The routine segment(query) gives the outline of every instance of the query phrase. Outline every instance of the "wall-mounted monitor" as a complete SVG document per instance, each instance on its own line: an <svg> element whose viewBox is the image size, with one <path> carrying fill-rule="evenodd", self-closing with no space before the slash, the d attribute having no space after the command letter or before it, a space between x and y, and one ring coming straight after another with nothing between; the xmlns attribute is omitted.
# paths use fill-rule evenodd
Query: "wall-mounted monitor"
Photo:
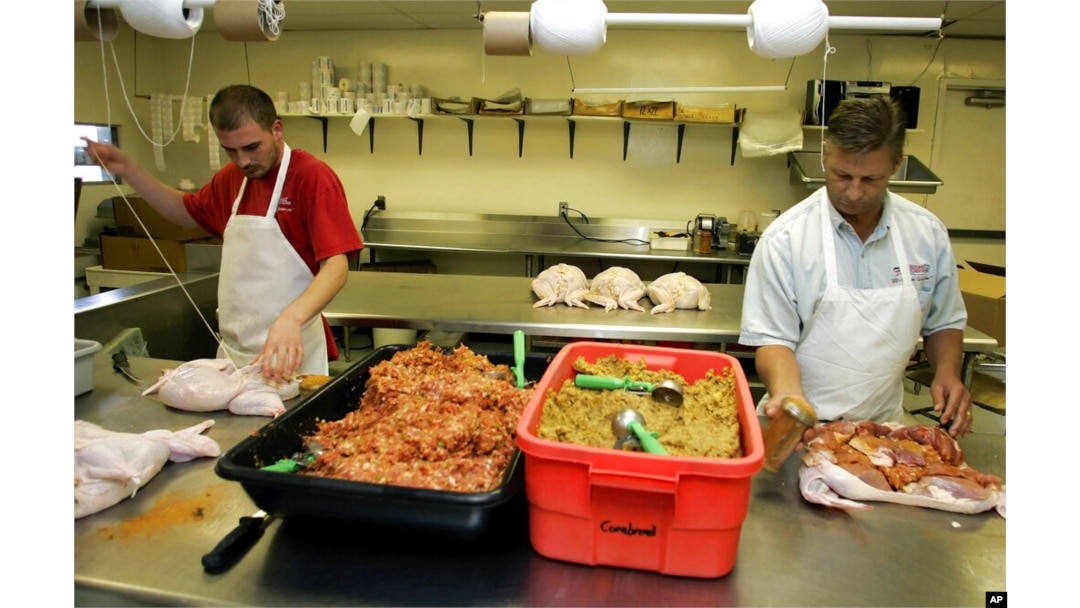
<svg viewBox="0 0 1080 608"><path fill-rule="evenodd" d="M95 164L88 154L84 137L96 142L104 142L119 146L117 125L87 123L75 123L74 150L74 177L82 179L83 184L120 182L119 178Z"/></svg>

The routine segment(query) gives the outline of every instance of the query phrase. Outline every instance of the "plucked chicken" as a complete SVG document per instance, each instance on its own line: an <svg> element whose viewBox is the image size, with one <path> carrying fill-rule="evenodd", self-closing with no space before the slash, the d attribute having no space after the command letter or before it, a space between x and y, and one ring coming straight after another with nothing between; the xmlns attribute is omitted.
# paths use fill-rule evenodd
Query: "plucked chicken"
<svg viewBox="0 0 1080 608"><path fill-rule="evenodd" d="M589 282L583 271L575 266L561 263L543 270L532 282L531 287L539 300L533 304L534 308L549 306L559 303L564 303L572 307L577 307L587 309L589 305L583 300L589 289Z"/></svg>
<svg viewBox="0 0 1080 608"><path fill-rule="evenodd" d="M646 293L645 285L634 271L621 267L612 267L597 274L591 281L591 289L583 296L586 300L592 303L604 306L606 313L618 307L629 310L645 311L638 302Z"/></svg>
<svg viewBox="0 0 1080 608"><path fill-rule="evenodd" d="M711 295L706 287L697 279L682 272L676 272L663 275L649 284L647 289L648 295L654 306L650 311L651 314L665 313L678 309L690 309L707 310L711 309Z"/></svg>
<svg viewBox="0 0 1080 608"><path fill-rule="evenodd" d="M215 457L221 454L220 444L202 434L215 423L212 419L179 431L153 430L142 433L126 433L111 431L89 422L74 420L74 469L75 519L101 511L133 495L161 470L167 462L185 462L201 457Z"/></svg>
<svg viewBox="0 0 1080 608"><path fill-rule="evenodd" d="M299 395L299 379L282 383L269 384L261 375L261 366L257 363L238 369L228 359L197 359L183 364L173 369L164 370L156 383L142 392L143 396L157 393L160 399L168 406L187 411L206 412L228 409L232 414L245 415L277 416L285 412L284 401Z"/></svg>

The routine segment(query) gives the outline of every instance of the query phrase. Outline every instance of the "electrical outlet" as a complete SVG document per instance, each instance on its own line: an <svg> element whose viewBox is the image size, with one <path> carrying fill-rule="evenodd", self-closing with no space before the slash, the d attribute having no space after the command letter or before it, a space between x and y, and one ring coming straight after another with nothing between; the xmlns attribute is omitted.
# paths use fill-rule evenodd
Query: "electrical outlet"
<svg viewBox="0 0 1080 608"><path fill-rule="evenodd" d="M386 210L386 199L384 195L379 195L375 202L375 207L381 210Z"/></svg>
<svg viewBox="0 0 1080 608"><path fill-rule="evenodd" d="M564 217L568 215L569 209L567 202L559 202L559 216Z"/></svg>

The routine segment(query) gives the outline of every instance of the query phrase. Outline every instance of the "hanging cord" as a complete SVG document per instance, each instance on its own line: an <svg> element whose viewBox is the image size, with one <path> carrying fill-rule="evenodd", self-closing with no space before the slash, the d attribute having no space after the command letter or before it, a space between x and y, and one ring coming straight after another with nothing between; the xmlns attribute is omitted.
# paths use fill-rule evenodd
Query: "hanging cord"
<svg viewBox="0 0 1080 608"><path fill-rule="evenodd" d="M566 60L569 73L571 80L571 91L576 91L576 83L572 68L570 57L571 56L567 55Z"/></svg>
<svg viewBox="0 0 1080 608"><path fill-rule="evenodd" d="M823 127L820 145L821 153L819 159L823 173L825 172L823 161L824 155L825 128L827 129L826 121L828 117L824 116L827 87L824 86L827 76L827 72L828 56L836 52L836 48L832 46L826 32L825 43L825 49L822 60L823 61L822 82L822 97L820 123Z"/></svg>
<svg viewBox="0 0 1080 608"><path fill-rule="evenodd" d="M228 351L224 349L221 337L212 327L175 271L142 220L136 212L127 196L120 187L115 176L110 171L104 171L136 220L182 292L221 350L231 359ZM101 9L99 5L96 9L98 13L99 38L102 62L107 124L112 124L105 49L104 36L102 29ZM129 111L143 136L154 145L166 145L175 138L176 131L165 144L159 144L146 135L134 112L127 95L114 46L110 40L109 46L117 72L119 82ZM186 101L194 52L194 37L193 35L184 99ZM100 166L106 166L96 154L95 159ZM183 115L183 102L180 113Z"/></svg>
<svg viewBox="0 0 1080 608"><path fill-rule="evenodd" d="M228 350L224 349L220 335L212 327L177 274L141 219L135 211L127 196L122 190L111 172L105 171L112 183L138 223L143 232L147 235L149 241L157 252L166 266L170 274L194 309L213 338L225 354L229 356ZM105 166L100 157L94 156L100 166Z"/></svg>
<svg viewBox="0 0 1080 608"><path fill-rule="evenodd" d="M634 238L628 239L604 239L585 235L571 222L568 215L562 215L564 222L580 237L589 241L604 243L621 243L635 245L649 245L649 242ZM586 224L590 223L586 215L577 209L568 208L569 211L573 211L581 215Z"/></svg>
<svg viewBox="0 0 1080 608"><path fill-rule="evenodd" d="M177 127L169 137L167 141L159 143L153 140L151 136L147 135L142 125L138 119L132 106L125 87L114 45L110 41L109 45L121 88L127 107L139 130L146 140L158 147L164 147L171 144L174 140L177 133L181 131L182 125ZM180 116L184 115L185 106L188 98L195 46L195 36L192 36L192 40L189 58L189 63L184 92L181 103Z"/></svg>

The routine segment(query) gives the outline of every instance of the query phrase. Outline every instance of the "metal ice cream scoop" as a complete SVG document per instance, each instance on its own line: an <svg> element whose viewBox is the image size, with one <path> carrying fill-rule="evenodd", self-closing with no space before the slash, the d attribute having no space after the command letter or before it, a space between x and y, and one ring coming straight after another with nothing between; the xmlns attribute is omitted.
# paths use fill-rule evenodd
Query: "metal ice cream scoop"
<svg viewBox="0 0 1080 608"><path fill-rule="evenodd" d="M640 446L645 452L653 454L667 454L666 449L656 440L657 435L646 430L644 426L645 422L644 417L634 409L628 409L617 412L613 417L611 424L612 431L616 437L615 449L629 449L633 447Z"/></svg>
<svg viewBox="0 0 1080 608"><path fill-rule="evenodd" d="M635 381L628 378L619 378L578 374L575 378L575 385L580 388L607 390L615 390L622 389L636 394L651 395L654 401L678 407L683 403L683 391L681 385L675 381L670 379L664 380L657 384L641 381Z"/></svg>

